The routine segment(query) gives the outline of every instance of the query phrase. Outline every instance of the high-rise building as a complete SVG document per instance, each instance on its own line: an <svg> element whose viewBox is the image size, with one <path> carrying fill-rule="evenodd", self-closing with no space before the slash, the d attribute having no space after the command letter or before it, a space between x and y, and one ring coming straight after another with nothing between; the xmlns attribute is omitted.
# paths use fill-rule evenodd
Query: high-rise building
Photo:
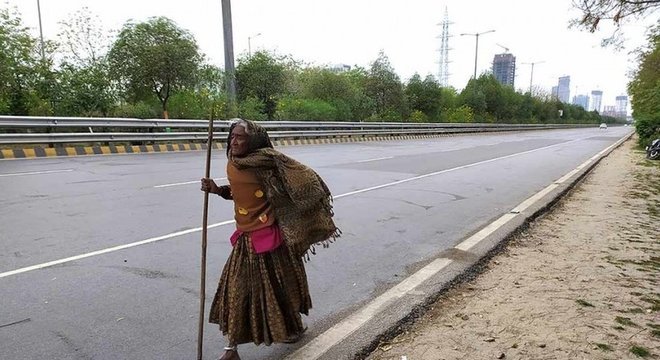
<svg viewBox="0 0 660 360"><path fill-rule="evenodd" d="M493 60L492 71L494 76L501 84L510 86L514 88L515 72L516 65L515 63L516 59L514 55L506 52L502 54L496 54Z"/></svg>
<svg viewBox="0 0 660 360"><path fill-rule="evenodd" d="M617 117L617 113L616 106L608 105L610 106L607 105L603 106L603 110L600 114L604 116L615 117Z"/></svg>
<svg viewBox="0 0 660 360"><path fill-rule="evenodd" d="M557 96L558 100L564 103L569 103L570 97L570 76L562 76L564 77L559 77L558 81L557 92Z"/></svg>
<svg viewBox="0 0 660 360"><path fill-rule="evenodd" d="M624 120L627 116L628 97L624 95L619 95L621 96L616 96L616 106L617 118L624 118Z"/></svg>
<svg viewBox="0 0 660 360"><path fill-rule="evenodd" d="M551 97L554 99L558 99L558 86L553 86L551 89Z"/></svg>
<svg viewBox="0 0 660 360"><path fill-rule="evenodd" d="M573 97L573 104L576 105L581 106L584 110L589 110L589 97L586 95L577 95Z"/></svg>
<svg viewBox="0 0 660 360"><path fill-rule="evenodd" d="M591 93L591 103L589 111L596 111L600 113L601 111L601 105L603 92L599 90L593 90Z"/></svg>
<svg viewBox="0 0 660 360"><path fill-rule="evenodd" d="M329 70L336 73L341 73L346 72L351 70L351 66L346 64L342 64L340 63L338 64L333 64L328 67Z"/></svg>

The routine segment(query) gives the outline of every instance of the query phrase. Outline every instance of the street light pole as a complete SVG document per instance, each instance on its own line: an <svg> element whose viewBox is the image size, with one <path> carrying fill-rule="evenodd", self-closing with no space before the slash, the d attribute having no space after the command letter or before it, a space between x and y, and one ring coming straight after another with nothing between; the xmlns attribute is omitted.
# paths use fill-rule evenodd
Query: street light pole
<svg viewBox="0 0 660 360"><path fill-rule="evenodd" d="M42 26L42 22L40 6L40 0L37 0L38 16L39 24L40 38L41 50L42 62L46 63L45 62L45 52L43 34Z"/></svg>
<svg viewBox="0 0 660 360"><path fill-rule="evenodd" d="M476 42L475 49L475 55L474 74L473 76L476 80L477 66L478 51L479 37L480 35L495 32L495 30L488 30L488 31L477 33L463 33L459 35L464 36L466 35L475 36L475 44Z"/></svg>
<svg viewBox="0 0 660 360"><path fill-rule="evenodd" d="M248 36L248 58L251 58L251 39L254 38L255 38L261 35L261 33L257 33L257 34L250 36Z"/></svg>
<svg viewBox="0 0 660 360"><path fill-rule="evenodd" d="M225 72L227 90L228 96L229 108L234 109L236 102L236 85L234 61L233 38L232 28L231 7L230 0L221 0L223 24L224 46Z"/></svg>
<svg viewBox="0 0 660 360"><path fill-rule="evenodd" d="M531 96L532 94L533 78L534 68L535 64L540 64L546 62L544 61L536 61L538 62L534 62L522 63L523 64L527 64L531 65L530 85L530 86L529 90Z"/></svg>

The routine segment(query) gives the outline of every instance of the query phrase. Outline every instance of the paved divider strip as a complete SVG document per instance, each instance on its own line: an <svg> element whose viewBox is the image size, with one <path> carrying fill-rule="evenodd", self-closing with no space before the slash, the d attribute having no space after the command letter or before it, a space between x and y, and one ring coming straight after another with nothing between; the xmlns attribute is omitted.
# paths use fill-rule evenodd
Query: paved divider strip
<svg viewBox="0 0 660 360"><path fill-rule="evenodd" d="M59 157L82 156L99 155L122 154L146 153L169 152L191 151L206 150L206 144L201 144L191 143L189 144L166 144L144 145L119 145L97 146L79 146L57 147L52 148L40 147L17 149L4 149L0 150L0 159L23 159L47 157ZM223 145L216 143L213 148L221 149Z"/></svg>
<svg viewBox="0 0 660 360"><path fill-rule="evenodd" d="M85 156L98 155L123 154L150 153L193 151L206 150L206 144L196 143L183 143L179 144L132 145L85 146L75 146L48 148L46 147L39 147L16 149L0 149L0 159L23 159L49 157ZM306 139L273 140L273 145L278 146L310 145L317 144L329 144L374 141L399 140L414 140L453 136L461 134L435 134L433 135L380 136ZM214 144L214 149L224 149L224 141L219 141ZM475 133L466 133L465 135L475 135Z"/></svg>

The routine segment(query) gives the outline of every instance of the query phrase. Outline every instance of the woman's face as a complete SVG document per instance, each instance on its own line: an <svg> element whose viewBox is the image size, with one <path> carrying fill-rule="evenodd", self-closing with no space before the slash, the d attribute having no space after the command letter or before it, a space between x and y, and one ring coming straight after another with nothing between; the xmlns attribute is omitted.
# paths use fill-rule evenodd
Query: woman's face
<svg viewBox="0 0 660 360"><path fill-rule="evenodd" d="M237 156L239 157L245 155L248 149L248 135L246 132L244 127L239 125L234 127L231 133L230 139L231 153L232 156Z"/></svg>

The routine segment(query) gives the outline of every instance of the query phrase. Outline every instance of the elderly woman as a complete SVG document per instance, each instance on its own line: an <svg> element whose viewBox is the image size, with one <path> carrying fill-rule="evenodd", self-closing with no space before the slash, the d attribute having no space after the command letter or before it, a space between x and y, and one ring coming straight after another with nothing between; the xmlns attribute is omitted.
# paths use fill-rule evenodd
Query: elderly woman
<svg viewBox="0 0 660 360"><path fill-rule="evenodd" d="M332 197L326 185L316 172L274 149L266 131L254 122L239 119L231 125L227 145L227 177L230 185L218 186L210 179L202 179L201 190L217 194L225 199L234 201L236 230L230 239L233 249L224 267L210 312L210 322L218 324L223 334L227 336L228 342L221 360L238 359L237 345L250 342L269 345L275 342L288 343L297 341L305 330L300 314L307 315L312 306L303 259L315 250L314 244L326 246L341 233L332 220Z"/></svg>

